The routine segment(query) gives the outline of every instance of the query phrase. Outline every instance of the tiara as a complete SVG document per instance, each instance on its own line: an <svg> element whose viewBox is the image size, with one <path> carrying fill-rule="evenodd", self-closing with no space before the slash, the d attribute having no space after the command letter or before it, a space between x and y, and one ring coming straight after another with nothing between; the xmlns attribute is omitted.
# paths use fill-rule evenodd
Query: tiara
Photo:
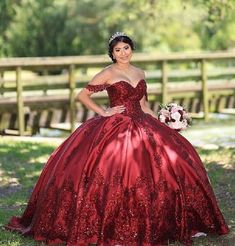
<svg viewBox="0 0 235 246"><path fill-rule="evenodd" d="M109 40L109 45L116 37L123 36L128 36L123 32L117 32L115 33L111 36Z"/></svg>

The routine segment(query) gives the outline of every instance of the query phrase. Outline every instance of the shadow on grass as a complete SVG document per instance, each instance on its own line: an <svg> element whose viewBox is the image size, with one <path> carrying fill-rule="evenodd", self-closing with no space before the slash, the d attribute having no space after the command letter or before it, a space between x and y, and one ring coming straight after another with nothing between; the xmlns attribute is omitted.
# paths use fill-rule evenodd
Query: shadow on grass
<svg viewBox="0 0 235 246"><path fill-rule="evenodd" d="M51 152L54 150L55 146L51 146L46 144L42 144L27 142L12 142L10 141L5 144L5 143L0 142L0 172L1 176L0 183L0 206L15 204L20 204L24 203L24 200L31 191L42 170L43 166L47 160Z"/></svg>
<svg viewBox="0 0 235 246"><path fill-rule="evenodd" d="M203 161L205 166L218 202L224 216L230 228L230 234L223 237L220 237L215 240L214 244L207 244L210 245L216 245L235 246L235 185L235 149L227 149L221 148L217 150L208 150L198 149L199 154Z"/></svg>
<svg viewBox="0 0 235 246"><path fill-rule="evenodd" d="M7 223L11 216L22 214L29 196L42 170L43 166L52 152L58 144L45 143L27 142L10 141L4 139L0 139L0 246L31 246L46 245L34 241L29 238L23 237L17 234L6 231L1 227Z"/></svg>
<svg viewBox="0 0 235 246"><path fill-rule="evenodd" d="M0 185L0 226L6 224L10 217L22 213L26 204L29 195L37 179L40 174L44 164L47 160L49 156L58 144L51 145L47 144L27 142L14 142L10 141L6 143L0 142L0 170L1 174ZM193 245L198 246L235 246L235 161L235 149L203 150L198 148L198 151L205 165L219 204L222 211L229 225L231 230L230 234L221 237L211 236L204 238L195 238ZM0 229L0 246L8 246L43 245L27 238ZM170 244L175 246L181 244Z"/></svg>

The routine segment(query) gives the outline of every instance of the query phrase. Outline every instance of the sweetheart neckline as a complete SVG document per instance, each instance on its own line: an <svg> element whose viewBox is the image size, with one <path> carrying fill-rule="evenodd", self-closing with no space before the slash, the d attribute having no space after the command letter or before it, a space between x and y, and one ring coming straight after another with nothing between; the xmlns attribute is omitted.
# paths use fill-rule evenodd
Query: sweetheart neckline
<svg viewBox="0 0 235 246"><path fill-rule="evenodd" d="M124 82L130 86L134 89L136 89L140 83L141 81L145 81L145 79L140 79L137 83L135 87L131 84L128 82L124 80L120 80L112 84L109 84L108 88L109 87L114 86L114 85L119 83Z"/></svg>

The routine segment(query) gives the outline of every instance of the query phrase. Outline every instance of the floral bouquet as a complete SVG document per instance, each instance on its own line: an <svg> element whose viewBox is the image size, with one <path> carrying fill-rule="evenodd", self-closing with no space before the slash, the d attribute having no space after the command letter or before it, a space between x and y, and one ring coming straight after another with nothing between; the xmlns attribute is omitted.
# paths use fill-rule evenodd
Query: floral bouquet
<svg viewBox="0 0 235 246"><path fill-rule="evenodd" d="M164 123L171 128L176 130L179 131L184 130L190 125L191 121L189 115L184 108L185 107L180 106L175 103L171 103L164 106L162 107L158 114L158 119L163 123Z"/></svg>

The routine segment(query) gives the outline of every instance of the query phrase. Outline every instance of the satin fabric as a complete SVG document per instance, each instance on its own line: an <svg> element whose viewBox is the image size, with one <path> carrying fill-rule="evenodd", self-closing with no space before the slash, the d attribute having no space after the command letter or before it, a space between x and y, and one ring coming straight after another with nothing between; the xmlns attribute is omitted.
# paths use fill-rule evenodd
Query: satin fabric
<svg viewBox="0 0 235 246"><path fill-rule="evenodd" d="M139 101L146 93L146 84L145 80L140 80L135 88L126 81L119 81L112 85L88 85L86 89L96 92L107 89L111 106L125 105L126 109L123 113L107 117L97 116L84 123L52 153L42 172L30 198L26 209L21 217L13 217L6 227L7 229L17 231L23 234L32 236L35 240L44 241L48 244L64 243L69 246L84 246L94 242L100 246L112 246L116 245L135 246L166 245L170 242L178 241L185 245L192 245L192 236L199 232L218 234L226 234L229 230L218 206L205 169L197 153L190 143L176 131L171 129L152 116L142 111Z"/></svg>

